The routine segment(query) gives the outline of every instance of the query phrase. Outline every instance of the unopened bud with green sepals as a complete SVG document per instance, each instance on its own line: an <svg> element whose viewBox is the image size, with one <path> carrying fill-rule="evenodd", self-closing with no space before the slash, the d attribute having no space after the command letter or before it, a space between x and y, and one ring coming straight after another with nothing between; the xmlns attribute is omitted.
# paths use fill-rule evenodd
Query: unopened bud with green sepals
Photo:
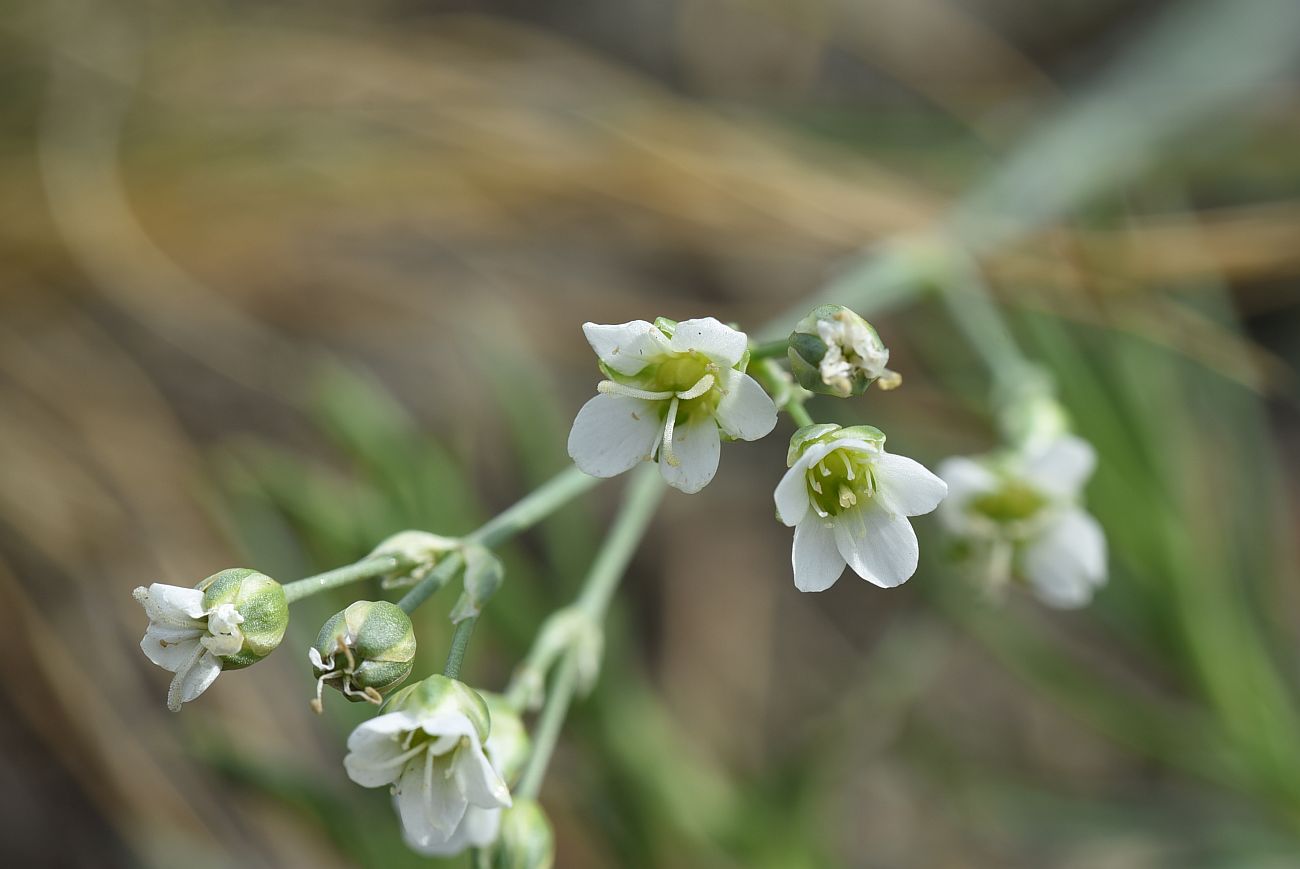
<svg viewBox="0 0 1300 869"><path fill-rule="evenodd" d="M788 356L792 373L803 388L816 393L844 397L860 395L875 381L884 389L892 389L901 383L900 376L886 368L890 354L872 325L853 311L841 305L821 305L798 323L789 338Z"/></svg>
<svg viewBox="0 0 1300 869"><path fill-rule="evenodd" d="M312 705L319 713L323 686L328 683L354 702L365 700L377 704L410 675L416 650L416 642L409 616L399 607L386 601L357 601L325 622L308 654L317 678L317 695Z"/></svg>
<svg viewBox="0 0 1300 869"><path fill-rule="evenodd" d="M493 869L550 869L554 865L555 851L554 835L549 821L540 805L533 799L517 799L513 806L502 811L500 830L497 841L493 847L490 864Z"/></svg>

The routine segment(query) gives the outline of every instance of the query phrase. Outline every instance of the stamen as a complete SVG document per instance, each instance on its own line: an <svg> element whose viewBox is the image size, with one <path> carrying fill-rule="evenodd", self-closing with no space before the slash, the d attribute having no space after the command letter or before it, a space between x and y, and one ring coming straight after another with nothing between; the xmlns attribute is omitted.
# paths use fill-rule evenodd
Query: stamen
<svg viewBox="0 0 1300 869"><path fill-rule="evenodd" d="M403 764L420 753L430 750L428 744L422 744L401 753L393 758L374 763L362 761L359 762L367 768L373 770L383 769Z"/></svg>
<svg viewBox="0 0 1300 869"><path fill-rule="evenodd" d="M838 452L845 466L847 477L849 481L855 480L855 473L847 454L842 450Z"/></svg>
<svg viewBox="0 0 1300 869"><path fill-rule="evenodd" d="M333 671L320 676L317 680L316 697L308 703L317 715L323 714L323 682L328 679L337 678L343 674L339 671Z"/></svg>
<svg viewBox="0 0 1300 869"><path fill-rule="evenodd" d="M824 459L818 462L817 467L820 471L823 476L831 476L831 471L826 465Z"/></svg>
<svg viewBox="0 0 1300 869"><path fill-rule="evenodd" d="M838 500L841 508L848 508L857 504L857 496L846 484L840 483L838 490Z"/></svg>
<svg viewBox="0 0 1300 869"><path fill-rule="evenodd" d="M640 389L610 380L603 380L598 383L597 388L598 393L648 400L666 400L673 397L673 393L669 391L651 391Z"/></svg>
<svg viewBox="0 0 1300 869"><path fill-rule="evenodd" d="M677 397L682 400L689 400L697 398L708 392L713 386L715 382L715 377L711 374L706 374L692 387L686 391L677 393Z"/></svg>
<svg viewBox="0 0 1300 869"><path fill-rule="evenodd" d="M672 396L666 420L662 442L663 443L662 458L672 467L680 467L680 461L673 451L672 444L676 418L680 400L677 396Z"/></svg>
<svg viewBox="0 0 1300 869"><path fill-rule="evenodd" d="M170 684L167 699L167 706L170 711L179 711L183 703L180 697L184 679L195 665L201 656L208 651L206 646L197 643L195 650L185 664L178 668L174 677Z"/></svg>
<svg viewBox="0 0 1300 869"><path fill-rule="evenodd" d="M347 658L348 664L344 671L350 674L356 670L356 664L352 650L342 637L338 641L338 648Z"/></svg>

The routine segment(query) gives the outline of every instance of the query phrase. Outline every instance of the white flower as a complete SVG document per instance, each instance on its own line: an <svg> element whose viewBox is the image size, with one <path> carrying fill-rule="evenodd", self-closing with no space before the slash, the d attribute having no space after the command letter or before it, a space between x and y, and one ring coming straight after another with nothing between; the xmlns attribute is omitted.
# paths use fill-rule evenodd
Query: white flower
<svg viewBox="0 0 1300 869"><path fill-rule="evenodd" d="M435 675L394 695L389 711L358 726L349 737L345 767L352 780L365 787L391 786L406 840L417 849L446 846L461 826L471 806L491 810L512 805L508 788L486 756L482 745L491 725L484 700L461 682ZM479 835L486 818L471 819L474 828L463 831L461 836Z"/></svg>
<svg viewBox="0 0 1300 869"><path fill-rule="evenodd" d="M522 767L529 752L529 741L522 720L498 698L489 694L485 698L491 711L491 730L484 746L484 751L493 768L504 781L512 781ZM412 839L409 834L405 836L408 846L425 856L454 856L472 847L486 847L498 838L503 812L502 807L484 808L470 804L460 823L446 841L420 843Z"/></svg>
<svg viewBox="0 0 1300 869"><path fill-rule="evenodd" d="M767 435L776 426L776 407L757 382L741 371L747 356L747 336L710 317L661 326L638 320L619 325L584 324L584 332L608 378L598 385L598 395L586 403L576 417L568 441L569 454L583 471L597 477L617 476L645 460L656 460L666 482L685 493L696 493L711 481L718 466L721 436L752 441Z"/></svg>
<svg viewBox="0 0 1300 869"><path fill-rule="evenodd" d="M176 712L183 703L194 700L210 686L222 670L222 657L239 653L245 641L239 626L245 621L233 603L221 603L209 609L205 604L203 590L153 583L147 588L135 588L134 596L144 607L150 621L140 647L153 663L176 674L168 690L167 707Z"/></svg>
<svg viewBox="0 0 1300 869"><path fill-rule="evenodd" d="M947 492L945 483L914 460L884 452L884 435L868 425L844 429L834 425L818 425L803 428L792 437L787 472L774 491L778 519L795 529L792 559L796 587L803 591L821 591L833 586L847 564L861 577L883 588L903 584L915 571L919 555L916 535L907 517L928 513L936 508Z"/></svg>
<svg viewBox="0 0 1300 869"><path fill-rule="evenodd" d="M1098 522L1078 505L1081 490L1095 468L1096 453L1085 440L1066 434L1038 448L976 458L956 457L945 460L939 467L940 476L948 483L951 494L938 515L947 531L967 547L971 557L983 559L992 586L1004 585L1013 573L1025 577L1045 604L1063 608L1083 607L1107 578L1105 536Z"/></svg>

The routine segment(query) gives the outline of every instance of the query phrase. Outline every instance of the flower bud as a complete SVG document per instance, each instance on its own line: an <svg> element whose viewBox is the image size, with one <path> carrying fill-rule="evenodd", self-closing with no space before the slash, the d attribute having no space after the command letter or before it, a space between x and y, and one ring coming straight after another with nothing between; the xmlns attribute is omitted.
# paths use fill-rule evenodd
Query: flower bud
<svg viewBox="0 0 1300 869"><path fill-rule="evenodd" d="M458 540L418 530L409 530L397 533L384 540L371 552L370 557L388 555L401 559L403 566L382 577L381 584L384 589L415 584L429 574L443 555L458 548L461 544Z"/></svg>
<svg viewBox="0 0 1300 869"><path fill-rule="evenodd" d="M486 703L482 696L461 682L439 674L427 677L419 682L401 689L391 698L384 713L406 712L421 718L430 718L439 714L463 714L471 723L481 743L487 740L491 730L491 717Z"/></svg>
<svg viewBox="0 0 1300 869"><path fill-rule="evenodd" d="M236 650L219 654L222 669L231 670L246 667L267 656L280 644L287 628L289 616L287 600L282 585L269 577L252 569L239 568L224 570L200 582L196 588L203 593L203 609L208 612L209 631L215 636L242 637ZM217 622L231 622L226 628Z"/></svg>
<svg viewBox="0 0 1300 869"><path fill-rule="evenodd" d="M552 828L543 810L534 799L516 799L512 807L503 810L498 840L492 850L491 863L492 869L550 869L554 864L555 848Z"/></svg>
<svg viewBox="0 0 1300 869"><path fill-rule="evenodd" d="M410 618L400 607L388 602L358 601L327 619L308 654L317 677L317 695L312 705L317 712L321 711L321 692L326 682L354 702L364 700L377 704L381 702L383 695L394 689L410 675L416 650L416 643Z"/></svg>
<svg viewBox="0 0 1300 869"><path fill-rule="evenodd" d="M802 387L816 393L846 397L862 394L871 383L879 381L881 388L892 389L901 383L901 377L885 367L890 354L872 325L853 311L840 305L821 305L798 323L789 338L788 355L792 372Z"/></svg>
<svg viewBox="0 0 1300 869"><path fill-rule="evenodd" d="M521 773L531 752L531 742L520 715L502 695L491 693L482 694L490 714L490 732L486 744L486 751L493 765L508 785L513 786Z"/></svg>

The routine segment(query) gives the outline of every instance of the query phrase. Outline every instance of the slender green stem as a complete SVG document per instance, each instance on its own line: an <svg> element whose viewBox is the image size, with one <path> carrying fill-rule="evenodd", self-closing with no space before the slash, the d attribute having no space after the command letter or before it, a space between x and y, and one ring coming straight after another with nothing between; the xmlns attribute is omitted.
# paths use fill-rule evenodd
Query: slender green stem
<svg viewBox="0 0 1300 869"><path fill-rule="evenodd" d="M597 625L603 621L613 595L663 496L664 484L656 466L648 465L638 470L630 485L618 516L589 571L574 605ZM534 747L516 792L525 798L536 797L577 684L578 664L578 648L571 645L561 658L540 715L534 739Z"/></svg>
<svg viewBox="0 0 1300 869"><path fill-rule="evenodd" d="M578 665L576 649L571 648L563 657L556 671L546 702L538 719L533 739L533 749L515 792L515 798L535 799L538 794L570 705L577 681Z"/></svg>
<svg viewBox="0 0 1300 869"><path fill-rule="evenodd" d="M535 524L580 494L592 488L602 480L584 473L572 465L464 538L464 542L491 547L498 545ZM456 575L463 566L464 559L460 552L453 552L445 557L427 576L409 590L397 605L407 612L412 612Z"/></svg>
<svg viewBox="0 0 1300 869"><path fill-rule="evenodd" d="M785 358L788 351L788 339L782 338L759 343L750 347L750 359L755 360Z"/></svg>
<svg viewBox="0 0 1300 869"><path fill-rule="evenodd" d="M457 626L453 635L450 649L444 669L444 675L452 679L459 678L460 669L474 628L478 618L477 616L470 616L461 621Z"/></svg>
<svg viewBox="0 0 1300 869"><path fill-rule="evenodd" d="M409 562L397 555L382 555L363 559L358 562L289 583L283 586L286 598L291 603L319 592L394 572L409 566Z"/></svg>
<svg viewBox="0 0 1300 869"><path fill-rule="evenodd" d="M534 525L577 496L596 486L602 480L588 475L575 466L570 466L469 535L465 541L479 544L491 548Z"/></svg>
<svg viewBox="0 0 1300 869"><path fill-rule="evenodd" d="M799 427L814 425L814 421L804 406L802 402L796 400L792 400L785 405L784 410Z"/></svg>

